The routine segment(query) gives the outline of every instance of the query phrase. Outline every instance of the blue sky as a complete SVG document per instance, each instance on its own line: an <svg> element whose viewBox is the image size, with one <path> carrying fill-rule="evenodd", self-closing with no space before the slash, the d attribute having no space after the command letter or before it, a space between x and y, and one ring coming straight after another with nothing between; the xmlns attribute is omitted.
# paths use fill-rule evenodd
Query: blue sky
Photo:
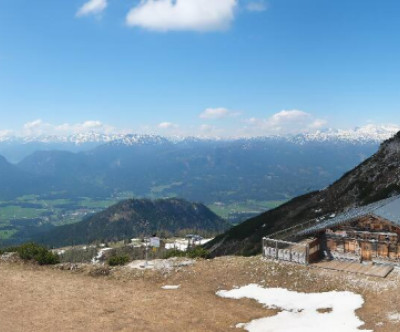
<svg viewBox="0 0 400 332"><path fill-rule="evenodd" d="M0 131L12 130L17 133L91 130L149 132L164 134L201 135L254 135L314 130L328 127L347 128L369 124L400 124L400 36L400 1L340 0L254 0L145 0L141 1L107 0L32 1L0 0Z"/></svg>

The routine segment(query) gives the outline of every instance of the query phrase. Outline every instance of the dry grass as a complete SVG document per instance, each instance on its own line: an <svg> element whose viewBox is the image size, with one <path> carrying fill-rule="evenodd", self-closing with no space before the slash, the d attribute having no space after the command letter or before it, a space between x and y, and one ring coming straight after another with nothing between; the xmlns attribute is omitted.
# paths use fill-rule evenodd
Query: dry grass
<svg viewBox="0 0 400 332"><path fill-rule="evenodd" d="M175 331L235 331L235 324L275 314L274 310L267 310L252 300L232 300L219 298L214 293L219 290L255 283L271 287L279 286L298 291L313 292L336 290L349 290L362 294L367 302L358 314L366 323L366 327L378 332L395 331L400 330L400 323L389 320L388 313L400 313L399 291L400 287L399 274L395 271L386 280L316 269L305 268L300 266L262 261L259 257L248 258L238 257L225 257L207 261L197 261L195 265L176 269L169 273L160 271L139 271L122 268L113 269L109 275L100 273L95 278L92 267L84 266L74 271L63 271L57 268L41 267L19 263L0 262L0 332L51 331ZM179 290L161 290L162 285L181 285Z"/></svg>

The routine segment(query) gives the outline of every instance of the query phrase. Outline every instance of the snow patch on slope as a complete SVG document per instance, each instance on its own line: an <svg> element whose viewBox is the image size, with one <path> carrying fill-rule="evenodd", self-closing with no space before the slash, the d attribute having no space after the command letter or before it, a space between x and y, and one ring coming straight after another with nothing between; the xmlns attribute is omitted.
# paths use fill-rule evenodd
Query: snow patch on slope
<svg viewBox="0 0 400 332"><path fill-rule="evenodd" d="M267 308L272 309L278 309L283 310L273 317L268 317L254 320L248 323L242 323L237 325L238 328L243 328L250 332L319 332L322 330L325 332L347 332L368 331L373 332L370 330L358 330L364 323L356 316L355 311L363 306L364 301L360 295L350 292L339 292L335 291L322 293L300 293L280 288L264 288L255 284L251 284L240 288L227 291L217 291L217 295L224 298L237 299L247 298L256 300Z"/></svg>

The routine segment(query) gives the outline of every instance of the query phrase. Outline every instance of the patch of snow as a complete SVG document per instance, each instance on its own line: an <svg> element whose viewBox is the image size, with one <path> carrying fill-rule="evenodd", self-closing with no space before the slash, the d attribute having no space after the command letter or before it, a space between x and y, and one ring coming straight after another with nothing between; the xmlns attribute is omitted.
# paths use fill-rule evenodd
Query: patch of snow
<svg viewBox="0 0 400 332"><path fill-rule="evenodd" d="M176 239L174 242L170 243L166 243L165 246L166 249L176 249L182 251L186 251L188 246L188 240L184 239Z"/></svg>
<svg viewBox="0 0 400 332"><path fill-rule="evenodd" d="M276 316L257 319L247 323L238 324L236 327L245 329L250 332L319 332L322 330L325 332L353 332L362 331L357 329L364 324L356 315L355 311L363 306L364 302L362 296L351 292L339 292L335 291L322 293L300 293L280 288L264 288L255 284L251 284L246 286L228 291L218 291L216 294L221 297L235 299L249 298L257 301L270 309L278 309L282 310ZM367 332L372 330L361 330Z"/></svg>
<svg viewBox="0 0 400 332"><path fill-rule="evenodd" d="M180 288L180 285L167 285L160 287L165 290L175 290Z"/></svg>
<svg viewBox="0 0 400 332"><path fill-rule="evenodd" d="M7 252L1 255L0 256L0 260L5 261L13 260L12 259L15 255L16 257L16 253L12 252Z"/></svg>
<svg viewBox="0 0 400 332"><path fill-rule="evenodd" d="M177 238L179 239L175 239L173 242L165 243L165 248L168 249L176 249L182 251L186 251L188 247L188 239L182 238ZM201 239L200 241L196 241L195 244L196 245L203 245L212 240L214 238L210 238L208 239Z"/></svg>
<svg viewBox="0 0 400 332"><path fill-rule="evenodd" d="M155 269L155 261L147 261L147 262L144 260L136 260L126 265L128 268L135 269ZM165 268L168 268L170 266L165 266Z"/></svg>
<svg viewBox="0 0 400 332"><path fill-rule="evenodd" d="M208 238L210 239L204 239L200 240L200 245L203 245L211 241L212 240L214 239L212 238Z"/></svg>
<svg viewBox="0 0 400 332"><path fill-rule="evenodd" d="M173 259L166 259L162 260L162 259L151 260L146 262L145 260L136 260L126 265L127 268L145 270L145 269L160 270L171 270L178 267L182 267L189 266L194 264L194 260L189 260L189 259L181 261L182 260L178 260L171 258Z"/></svg>
<svg viewBox="0 0 400 332"><path fill-rule="evenodd" d="M112 250L112 248L103 248L99 250L96 256L92 258L92 263L94 264L99 263L102 258L103 258L104 252L109 251L107 250Z"/></svg>
<svg viewBox="0 0 400 332"><path fill-rule="evenodd" d="M390 313L389 313L387 317L388 317L388 319L392 322L400 322L400 313L396 312L392 312Z"/></svg>

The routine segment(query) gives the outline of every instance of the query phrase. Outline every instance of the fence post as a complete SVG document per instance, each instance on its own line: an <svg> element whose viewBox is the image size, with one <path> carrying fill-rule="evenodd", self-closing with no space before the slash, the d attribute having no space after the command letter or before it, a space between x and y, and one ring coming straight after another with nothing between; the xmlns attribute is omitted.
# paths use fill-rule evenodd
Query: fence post
<svg viewBox="0 0 400 332"><path fill-rule="evenodd" d="M264 259L265 257L265 238L263 238L262 241L262 255Z"/></svg>
<svg viewBox="0 0 400 332"><path fill-rule="evenodd" d="M307 244L306 247L306 252L305 263L306 267L309 263L309 244Z"/></svg>

